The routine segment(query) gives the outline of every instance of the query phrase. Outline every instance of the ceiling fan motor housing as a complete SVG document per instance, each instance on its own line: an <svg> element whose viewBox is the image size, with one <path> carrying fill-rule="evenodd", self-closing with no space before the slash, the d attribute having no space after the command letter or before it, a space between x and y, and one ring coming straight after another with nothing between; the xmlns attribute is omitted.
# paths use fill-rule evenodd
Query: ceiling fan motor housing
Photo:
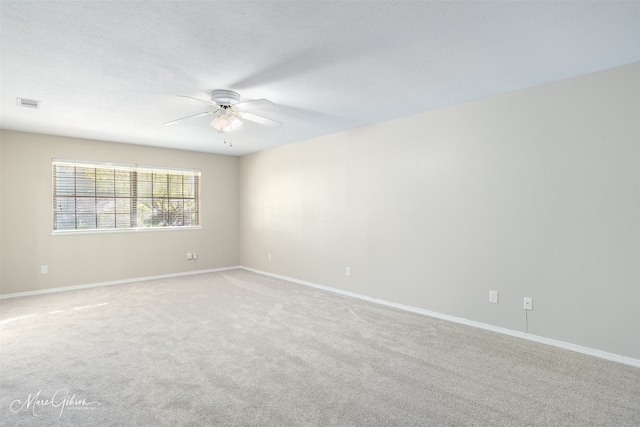
<svg viewBox="0 0 640 427"><path fill-rule="evenodd" d="M222 106L228 106L236 104L239 100L239 94L233 91L229 90L216 89L211 92L211 101L215 104Z"/></svg>

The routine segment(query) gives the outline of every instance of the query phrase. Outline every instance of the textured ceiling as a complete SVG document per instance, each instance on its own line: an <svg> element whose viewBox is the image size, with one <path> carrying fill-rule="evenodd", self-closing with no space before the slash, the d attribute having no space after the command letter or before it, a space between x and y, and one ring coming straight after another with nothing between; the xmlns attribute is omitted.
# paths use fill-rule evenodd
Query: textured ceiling
<svg viewBox="0 0 640 427"><path fill-rule="evenodd" d="M235 155L240 155L400 117L640 61L640 2L481 2L373 1L59 1L1 1L0 6L0 127L7 129ZM175 95L185 95L207 99L211 89L231 89L240 93L242 100L266 98L277 104L272 108L251 111L285 123L279 130L249 123L226 137L234 147L223 144L224 136L209 126L210 116L186 120L169 127L163 122L209 110L207 105ZM40 110L17 107L17 96L42 101Z"/></svg>

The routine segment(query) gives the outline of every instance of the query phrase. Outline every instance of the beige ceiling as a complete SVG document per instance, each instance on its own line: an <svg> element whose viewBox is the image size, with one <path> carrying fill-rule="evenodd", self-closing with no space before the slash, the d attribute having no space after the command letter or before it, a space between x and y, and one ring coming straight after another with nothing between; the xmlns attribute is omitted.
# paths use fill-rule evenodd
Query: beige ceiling
<svg viewBox="0 0 640 427"><path fill-rule="evenodd" d="M1 1L0 6L0 127L7 129L236 155L240 155L379 122L640 61L640 2L594 2L320 1ZM276 107L251 111L285 123L279 130L249 123L226 137L234 147L223 144L224 136L209 126L210 116L195 118L165 127L164 122L209 110L208 105L175 95L184 95L206 99L211 89L231 89L240 93L242 100L269 98ZM40 110L17 107L16 97L41 100Z"/></svg>

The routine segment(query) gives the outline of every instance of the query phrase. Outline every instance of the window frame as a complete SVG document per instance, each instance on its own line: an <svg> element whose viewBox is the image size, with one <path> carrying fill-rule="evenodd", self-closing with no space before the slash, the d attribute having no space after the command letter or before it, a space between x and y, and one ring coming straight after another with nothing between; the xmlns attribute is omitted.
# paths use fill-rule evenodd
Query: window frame
<svg viewBox="0 0 640 427"><path fill-rule="evenodd" d="M201 169L115 163L60 159L55 158L51 160L52 174L52 235L108 233L190 230L202 230L202 212ZM57 168L68 167L94 169L96 177L83 180L90 183L93 178L94 190L84 194L78 191L78 170L74 169L69 176L73 181L73 190L66 194L58 185L59 175ZM184 220L186 211L184 204L187 200L193 208L187 212L191 218L188 222L195 221L194 225L169 225L164 224L149 225L149 215L151 215L151 221L155 221L153 213L158 202L163 202L160 215L171 218L170 203L182 205L182 218L179 213L176 218ZM95 222L86 228L78 228L78 199L95 203L94 209L85 214L95 215ZM113 194L100 194L98 188L98 171L114 174ZM130 187L128 194L117 195L116 182L122 184L128 181L117 181L116 174L123 172L129 174L128 180ZM157 196L153 189L158 175L166 177L166 191ZM170 183L175 176L181 176L181 196L171 194ZM63 224L59 217L65 211L74 221L73 228L60 228ZM101 227L99 223L99 215L113 215L113 227ZM99 201L112 200L112 210L104 211L97 207ZM65 199L73 202L73 210L61 211L62 205L59 201ZM129 213L117 212L117 200L123 200L128 207ZM151 194L140 191L141 182L151 183ZM129 226L118 227L118 215L129 216L125 221ZM193 180L187 188L194 196L185 196L185 177ZM141 200L147 201L145 217L142 216L145 209L139 209L144 204ZM142 180L143 175L148 181Z"/></svg>

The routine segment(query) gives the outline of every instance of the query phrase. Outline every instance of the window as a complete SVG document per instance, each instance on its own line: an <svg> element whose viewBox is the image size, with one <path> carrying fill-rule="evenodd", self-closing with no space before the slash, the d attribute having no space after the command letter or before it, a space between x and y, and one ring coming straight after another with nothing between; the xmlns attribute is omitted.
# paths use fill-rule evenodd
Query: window
<svg viewBox="0 0 640 427"><path fill-rule="evenodd" d="M133 165L118 165L61 160L52 161L53 171L53 231L120 230L133 230L164 227L198 227L200 223L200 170L183 170Z"/></svg>

